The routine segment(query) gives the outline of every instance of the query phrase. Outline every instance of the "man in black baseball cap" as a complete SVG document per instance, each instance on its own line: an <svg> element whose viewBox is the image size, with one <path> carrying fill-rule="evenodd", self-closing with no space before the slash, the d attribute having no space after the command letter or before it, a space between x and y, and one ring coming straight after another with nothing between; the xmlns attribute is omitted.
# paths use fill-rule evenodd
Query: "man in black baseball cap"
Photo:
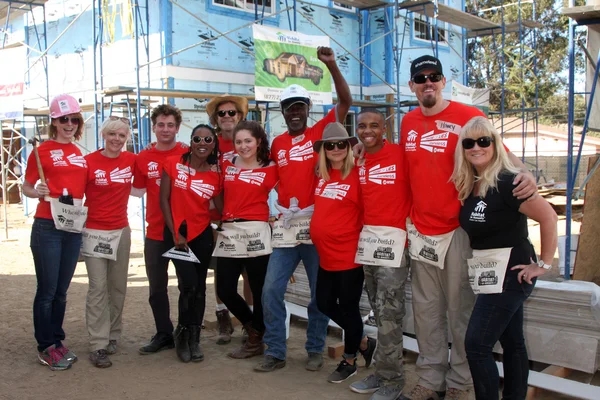
<svg viewBox="0 0 600 400"><path fill-rule="evenodd" d="M411 64L410 74L412 79L417 75L424 71L428 70L443 75L443 70L442 65L439 59L435 57L428 55L424 55L414 60Z"/></svg>

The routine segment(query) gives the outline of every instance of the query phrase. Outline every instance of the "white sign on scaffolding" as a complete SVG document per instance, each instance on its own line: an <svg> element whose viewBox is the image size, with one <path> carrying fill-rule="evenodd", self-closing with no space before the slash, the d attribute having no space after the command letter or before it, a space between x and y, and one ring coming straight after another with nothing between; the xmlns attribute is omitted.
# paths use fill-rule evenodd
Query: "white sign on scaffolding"
<svg viewBox="0 0 600 400"><path fill-rule="evenodd" d="M452 83L452 94L451 99L454 101L474 106L480 109L487 115L489 110L489 99L490 91L488 88L482 89L471 88L463 85L453 80Z"/></svg>
<svg viewBox="0 0 600 400"><path fill-rule="evenodd" d="M9 119L22 119L23 115L24 74L25 69L26 49L23 45L21 47L0 50L0 59L8 62L0 62L0 120Z"/></svg>

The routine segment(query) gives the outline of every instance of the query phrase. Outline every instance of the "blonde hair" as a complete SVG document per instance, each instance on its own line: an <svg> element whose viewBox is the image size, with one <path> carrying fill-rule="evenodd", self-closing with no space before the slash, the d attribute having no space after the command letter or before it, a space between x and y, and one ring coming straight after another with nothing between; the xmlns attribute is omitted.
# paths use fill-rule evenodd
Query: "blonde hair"
<svg viewBox="0 0 600 400"><path fill-rule="evenodd" d="M108 117L104 120L104 121L100 128L100 131L102 134L107 133L111 131L115 131L122 128L125 128L127 132L128 137L130 133L130 125L124 122L120 119L113 120Z"/></svg>
<svg viewBox="0 0 600 400"><path fill-rule="evenodd" d="M83 133L84 125L84 121L83 117L81 113L75 113L66 115L67 116L75 115L79 120L78 128L77 129L73 137L75 141L77 141L82 137ZM49 138L53 140L57 138L57 128L51 123L48 128L48 134ZM50 120L58 119L60 118L54 118Z"/></svg>
<svg viewBox="0 0 600 400"><path fill-rule="evenodd" d="M329 171L331 168L331 162L327 159L326 155L326 151L323 144L319 151L319 158L318 163L316 169L316 173L318 177L328 182L330 178ZM349 175L351 171L354 166L354 158L352 149L350 143L348 143L347 152L344 162L340 171L342 179L344 179Z"/></svg>
<svg viewBox="0 0 600 400"><path fill-rule="evenodd" d="M458 198L462 202L468 198L473 191L475 184L478 184L478 190L475 194L480 197L484 197L490 188L496 189L499 176L502 172L519 173L520 171L511 161L499 135L497 131L487 118L480 116L471 119L463 128L459 136L455 152L454 172L449 180L454 183L458 192ZM465 151L462 144L463 139L468 138L476 139L483 136L489 136L493 138L493 143L494 153L490 162L485 168L481 176L477 176L475 169L469 161L464 156Z"/></svg>

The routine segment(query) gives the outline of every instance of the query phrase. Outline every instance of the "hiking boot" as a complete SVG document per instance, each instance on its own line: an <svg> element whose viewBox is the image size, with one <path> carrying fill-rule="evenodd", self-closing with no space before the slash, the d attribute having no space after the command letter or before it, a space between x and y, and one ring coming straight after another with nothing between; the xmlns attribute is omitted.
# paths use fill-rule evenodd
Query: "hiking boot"
<svg viewBox="0 0 600 400"><path fill-rule="evenodd" d="M233 352L228 354L229 357L235 359L242 359L249 358L260 355L264 354L263 337L263 332L259 332L253 328L250 323L243 327L245 328L248 333L248 340L237 350Z"/></svg>
<svg viewBox="0 0 600 400"><path fill-rule="evenodd" d="M200 340L200 334L201 330L199 325L191 325L190 328L189 346L191 359L192 362L199 362L204 360L204 355L199 344Z"/></svg>
<svg viewBox="0 0 600 400"><path fill-rule="evenodd" d="M107 346L106 350L107 354L112 355L116 353L117 351L117 341L115 340L109 340L109 344Z"/></svg>
<svg viewBox="0 0 600 400"><path fill-rule="evenodd" d="M259 364L254 367L254 371L261 372L271 372L277 369L283 368L286 364L286 360L281 360L269 355L265 355L263 360Z"/></svg>
<svg viewBox="0 0 600 400"><path fill-rule="evenodd" d="M367 394L376 392L381 386L381 379L374 374L372 374L359 381L354 382L350 385L350 389L354 392L362 394Z"/></svg>
<svg viewBox="0 0 600 400"><path fill-rule="evenodd" d="M217 311L216 313L219 333L216 344L221 345L227 344L231 342L231 335L234 331L234 330L229 312L226 308L225 310Z"/></svg>
<svg viewBox="0 0 600 400"><path fill-rule="evenodd" d="M248 341L249 335L247 330L245 326L243 326L242 329L242 335L241 340L242 344L244 344Z"/></svg>
<svg viewBox="0 0 600 400"><path fill-rule="evenodd" d="M308 357L305 364L305 369L311 371L318 371L322 369L323 365L323 357L322 353L320 353L309 352Z"/></svg>
<svg viewBox="0 0 600 400"><path fill-rule="evenodd" d="M394 386L383 386L373 393L369 400L394 400L398 399L402 392L401 388Z"/></svg>
<svg viewBox="0 0 600 400"><path fill-rule="evenodd" d="M78 359L75 353L70 350L65 346L59 346L61 347L56 347L56 351L58 351L68 362L72 364L78 360Z"/></svg>
<svg viewBox="0 0 600 400"><path fill-rule="evenodd" d="M143 346L139 349L139 353L143 355L153 354L166 349L170 349L174 348L174 343L172 334L162 333L158 333L152 337L150 343Z"/></svg>
<svg viewBox="0 0 600 400"><path fill-rule="evenodd" d="M458 388L448 388L445 395L444 400L468 400L469 398L469 391L457 389Z"/></svg>
<svg viewBox="0 0 600 400"><path fill-rule="evenodd" d="M344 358L338 365L335 371L328 376L327 381L331 383L340 383L353 376L357 374L356 359L355 360L355 364L349 364Z"/></svg>
<svg viewBox="0 0 600 400"><path fill-rule="evenodd" d="M38 360L42 365L46 365L53 371L60 371L65 370L70 368L72 364L67 360L63 356L55 347L55 345L53 345L38 353Z"/></svg>
<svg viewBox="0 0 600 400"><path fill-rule="evenodd" d="M108 355L107 351L105 349L101 349L96 351L90 352L89 357L90 360L95 367L100 368L107 368L112 366L112 363L109 358Z"/></svg>
<svg viewBox="0 0 600 400"><path fill-rule="evenodd" d="M176 351L178 357L182 362L186 363L191 361L191 355L189 342L190 340L190 331L188 327L184 325L178 324L174 332L174 339Z"/></svg>
<svg viewBox="0 0 600 400"><path fill-rule="evenodd" d="M375 351L377 344L377 340L373 338L369 337L367 337L367 348L364 350L359 349L359 351L363 357L365 361L365 368L369 368L372 362Z"/></svg>
<svg viewBox="0 0 600 400"><path fill-rule="evenodd" d="M440 400L444 398L445 392L437 392L431 389L426 388L420 385L416 385L410 393L409 395L400 397L400 400Z"/></svg>

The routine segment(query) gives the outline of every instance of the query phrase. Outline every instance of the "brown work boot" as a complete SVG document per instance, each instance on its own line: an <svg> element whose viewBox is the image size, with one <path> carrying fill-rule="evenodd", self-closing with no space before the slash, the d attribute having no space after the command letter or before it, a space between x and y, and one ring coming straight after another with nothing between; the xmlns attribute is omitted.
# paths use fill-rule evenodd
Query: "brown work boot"
<svg viewBox="0 0 600 400"><path fill-rule="evenodd" d="M242 359L249 358L260 355L264 354L264 348L262 339L264 333L256 331L249 323L244 326L248 334L248 340L237 350L233 352L228 354L229 357L235 359Z"/></svg>
<svg viewBox="0 0 600 400"><path fill-rule="evenodd" d="M411 392L407 396L403 395L399 398L402 400L439 400L444 397L444 392L437 392L433 390L420 385L416 385Z"/></svg>
<svg viewBox="0 0 600 400"><path fill-rule="evenodd" d="M469 398L469 391L457 389L458 388L448 388L446 392L446 394L444 400L468 400Z"/></svg>
<svg viewBox="0 0 600 400"><path fill-rule="evenodd" d="M218 322L218 327L219 333L216 344L221 345L227 344L231 342L231 335L234 331L234 330L229 312L226 308L225 310L217 311L216 314Z"/></svg>

